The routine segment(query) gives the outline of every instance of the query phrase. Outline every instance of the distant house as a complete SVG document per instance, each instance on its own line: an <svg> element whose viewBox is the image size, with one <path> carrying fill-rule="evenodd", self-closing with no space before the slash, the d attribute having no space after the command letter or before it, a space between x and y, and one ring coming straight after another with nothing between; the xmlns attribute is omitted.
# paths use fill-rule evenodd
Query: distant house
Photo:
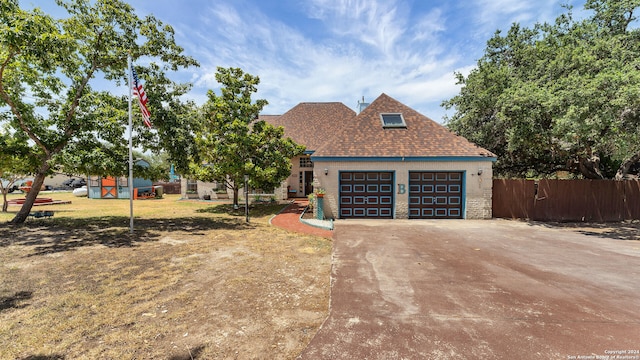
<svg viewBox="0 0 640 360"><path fill-rule="evenodd" d="M128 177L111 177L89 176L87 184L87 197L95 199L129 199L129 181ZM134 178L133 181L134 195L134 199L151 197L154 191L152 181L147 179L139 178ZM139 160L134 163L139 166L148 167L149 163L144 160Z"/></svg>
<svg viewBox="0 0 640 360"><path fill-rule="evenodd" d="M265 121L284 128L285 135L307 148L304 155L292 159L292 173L276 194L279 198L304 197L320 187L325 191L323 208L325 217L338 219L369 218L452 219L474 219L491 218L492 194L492 168L496 155L451 132L443 126L383 93L370 104L361 103L359 114L339 102L315 103L301 103L280 116L259 116Z"/></svg>

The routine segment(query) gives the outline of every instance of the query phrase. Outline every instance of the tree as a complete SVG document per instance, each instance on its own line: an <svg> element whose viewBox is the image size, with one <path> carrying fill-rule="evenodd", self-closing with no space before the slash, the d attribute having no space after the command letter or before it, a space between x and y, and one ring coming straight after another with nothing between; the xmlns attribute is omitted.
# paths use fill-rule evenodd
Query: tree
<svg viewBox="0 0 640 360"><path fill-rule="evenodd" d="M17 181L24 179L34 169L37 164L34 164L33 159L28 157L29 149L26 138L19 133L11 134L8 130L0 134L0 188L3 198L2 212L6 212L8 208L7 195L16 185Z"/></svg>
<svg viewBox="0 0 640 360"><path fill-rule="evenodd" d="M0 108L5 114L0 120L7 123L12 131L26 135L30 145L28 156L36 160L33 189L27 196L24 205L11 222L22 223L27 217L45 178L57 165L81 164L90 173L99 175L120 174L126 163L126 151L127 97L93 89L91 85L99 76L118 85L128 84L127 54L134 59L143 58L150 65L136 68L148 91L155 131L142 130L141 121L135 121L136 146L152 149L163 146L174 146L167 150L177 157L184 156L171 140L173 128L184 122L185 116L178 113L190 108L175 98L188 91L188 86L175 84L166 77L165 73L179 68L197 65L196 61L182 54L183 49L175 44L172 28L151 16L141 19L136 16L132 7L119 0L75 0L67 2L56 0L57 4L65 8L69 15L66 19L57 20L37 9L25 10L20 8L17 0L3 0L0 4ZM178 138L178 145L184 145L189 154L189 139ZM159 145L152 145L152 140L156 140Z"/></svg>
<svg viewBox="0 0 640 360"><path fill-rule="evenodd" d="M545 176L562 169L586 178L624 177L633 162L640 158L639 134L640 126L640 61L640 30L628 27L635 21L634 12L640 5L640 1L589 0L584 7L594 11L593 16L581 21L573 20L570 6L553 24L537 24L529 29L513 24L505 36L498 32L487 42L484 56L478 61L478 66L466 78L458 73L458 83L463 85L460 94L442 104L448 108L455 108L455 114L446 120L449 128L497 154L496 173L505 176Z"/></svg>
<svg viewBox="0 0 640 360"><path fill-rule="evenodd" d="M259 78L246 73L238 68L227 68L217 67L216 80L222 84L221 95L217 95L212 91L208 91L208 99L203 108L203 124L201 133L197 135L202 156L194 162L193 171L200 180L207 181L214 180L224 184L233 191L234 205L238 206L238 190L243 184L245 175L249 175L249 185L255 188L274 189L290 174L292 158L303 153L304 147L296 144L289 138L283 138L284 131L281 127L277 128L261 120L257 120L259 113L267 103L263 98L252 102L251 95L256 92ZM202 166L203 161L207 166Z"/></svg>

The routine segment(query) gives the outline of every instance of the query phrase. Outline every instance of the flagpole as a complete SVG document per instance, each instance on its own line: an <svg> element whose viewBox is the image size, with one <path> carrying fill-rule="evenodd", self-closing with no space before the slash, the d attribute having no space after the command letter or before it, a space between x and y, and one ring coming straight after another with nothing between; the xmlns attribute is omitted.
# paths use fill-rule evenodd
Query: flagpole
<svg viewBox="0 0 640 360"><path fill-rule="evenodd" d="M129 137L128 141L129 151L129 179L128 183L129 187L130 221L130 234L134 233L133 203L134 194L133 181L133 165L132 142L132 76L131 72L132 66L131 60L131 56L129 53L128 58L128 85L129 90L128 107L128 113L129 117L128 122Z"/></svg>

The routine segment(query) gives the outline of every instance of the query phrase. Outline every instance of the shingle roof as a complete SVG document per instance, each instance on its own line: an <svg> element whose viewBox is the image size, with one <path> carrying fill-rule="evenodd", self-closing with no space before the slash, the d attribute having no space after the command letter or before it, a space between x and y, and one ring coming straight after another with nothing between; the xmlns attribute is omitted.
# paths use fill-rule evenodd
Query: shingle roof
<svg viewBox="0 0 640 360"><path fill-rule="evenodd" d="M472 156L495 157L496 155L451 132L443 126L383 93L358 115L343 121L340 131L326 132L322 139L323 145L315 148L314 156L331 157L430 157L448 156L463 157ZM383 128L380 113L401 113L406 123L406 128Z"/></svg>
<svg viewBox="0 0 640 360"><path fill-rule="evenodd" d="M259 115L258 118L258 120L263 120L269 123L274 124L281 115Z"/></svg>
<svg viewBox="0 0 640 360"><path fill-rule="evenodd" d="M343 104L339 102L329 102L323 103L305 102L297 105L284 114L279 116L267 115L260 118L276 126L283 126L285 131L285 136L292 138L297 143L306 146L307 150L313 151L323 145L329 135L339 132L346 123L351 122L356 115L354 111Z"/></svg>

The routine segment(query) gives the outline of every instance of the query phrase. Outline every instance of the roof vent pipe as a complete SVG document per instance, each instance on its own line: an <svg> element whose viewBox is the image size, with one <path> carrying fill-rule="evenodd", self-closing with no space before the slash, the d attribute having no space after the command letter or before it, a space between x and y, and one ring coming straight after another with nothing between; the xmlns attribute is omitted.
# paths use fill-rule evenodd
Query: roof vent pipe
<svg viewBox="0 0 640 360"><path fill-rule="evenodd" d="M358 114L362 112L370 103L366 103L365 100L364 96L362 96L362 101L359 100L358 103L357 108Z"/></svg>

